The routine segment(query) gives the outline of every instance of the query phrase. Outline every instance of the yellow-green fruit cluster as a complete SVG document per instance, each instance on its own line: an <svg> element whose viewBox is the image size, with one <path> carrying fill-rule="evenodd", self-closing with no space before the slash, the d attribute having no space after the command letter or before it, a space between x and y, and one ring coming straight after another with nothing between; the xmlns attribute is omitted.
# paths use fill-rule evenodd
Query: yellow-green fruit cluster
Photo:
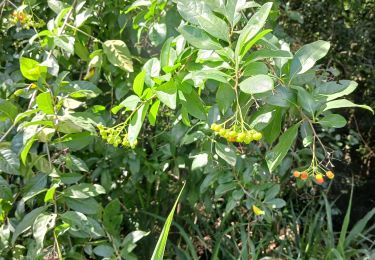
<svg viewBox="0 0 375 260"><path fill-rule="evenodd" d="M262 134L254 129L246 131L237 131L234 129L227 129L220 125L213 123L211 126L211 130L212 130L222 137L226 139L230 142L233 142L244 143L248 144L252 141L258 141L262 138Z"/></svg>
<svg viewBox="0 0 375 260"><path fill-rule="evenodd" d="M128 135L125 133L121 133L122 131L122 127L118 128L109 128L100 124L98 125L97 125L100 134L103 140L104 140L109 144L113 145L115 147L119 147L117 146L122 145L124 147L129 147L131 146L128 140Z"/></svg>

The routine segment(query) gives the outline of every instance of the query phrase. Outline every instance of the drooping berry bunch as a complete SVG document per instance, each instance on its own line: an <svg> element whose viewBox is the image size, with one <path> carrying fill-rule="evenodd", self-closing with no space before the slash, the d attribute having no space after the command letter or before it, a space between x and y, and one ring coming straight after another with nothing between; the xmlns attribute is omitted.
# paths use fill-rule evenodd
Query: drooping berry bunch
<svg viewBox="0 0 375 260"><path fill-rule="evenodd" d="M225 128L225 124L219 124L213 123L211 126L211 130L212 130L217 134L222 137L226 139L230 142L235 142L249 144L253 141L259 141L262 137L262 133L259 132L253 129L248 130L243 127L238 126L234 125L229 128Z"/></svg>
<svg viewBox="0 0 375 260"><path fill-rule="evenodd" d="M15 10L11 15L9 19L9 20L13 25L17 25L18 24L22 27L26 29L28 29L32 27L39 28L45 25L46 24L42 21L38 22L34 21L32 15L29 14L21 10Z"/></svg>
<svg viewBox="0 0 375 260"><path fill-rule="evenodd" d="M309 179L310 177L314 177L313 178L317 184L323 184L325 181L324 177L326 177L331 180L334 178L334 174L333 172L329 170L325 171L325 174L321 173L319 169L316 172L314 169L310 168L306 170L301 172L297 171L295 171L294 170L293 175L295 178L299 178L304 181ZM322 169L323 171L325 170L323 169Z"/></svg>
<svg viewBox="0 0 375 260"><path fill-rule="evenodd" d="M121 125L110 128L111 127L106 127L101 124L98 124L97 127L98 129L102 139L104 140L109 144L113 145L115 147L119 147L117 146L122 145L124 147L128 147L135 148L133 147L137 144L137 140L133 146L130 145L128 138L128 134L124 131L124 127Z"/></svg>

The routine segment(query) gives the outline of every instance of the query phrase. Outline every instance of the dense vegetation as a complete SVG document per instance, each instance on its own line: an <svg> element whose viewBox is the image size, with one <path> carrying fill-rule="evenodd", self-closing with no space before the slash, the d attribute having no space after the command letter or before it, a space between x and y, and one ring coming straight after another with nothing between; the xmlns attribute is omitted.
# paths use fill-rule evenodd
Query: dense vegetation
<svg viewBox="0 0 375 260"><path fill-rule="evenodd" d="M374 157L373 130L374 58L373 33L374 5L370 0L360 4L355 1L279 1L212 0L62 1L4 1L0 3L0 259L161 259L166 245L164 259L259 259L267 256L284 259L370 259L375 256L373 226L375 209L371 203L353 223L350 210L356 206L353 187L370 180L368 176ZM344 207L337 207L335 202L343 190L347 192ZM354 162L361 171L352 176L347 170ZM331 13L322 22L323 12ZM358 110L363 120L357 122Z"/></svg>

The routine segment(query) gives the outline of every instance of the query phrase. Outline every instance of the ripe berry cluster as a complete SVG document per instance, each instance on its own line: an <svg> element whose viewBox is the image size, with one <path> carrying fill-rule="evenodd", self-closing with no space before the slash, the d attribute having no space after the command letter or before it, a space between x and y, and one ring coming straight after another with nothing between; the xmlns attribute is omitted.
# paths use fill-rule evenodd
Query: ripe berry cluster
<svg viewBox="0 0 375 260"><path fill-rule="evenodd" d="M212 130L222 137L226 139L230 142L234 142L250 144L250 142L254 140L258 141L262 138L262 134L259 132L253 129L249 130L244 130L236 129L236 127L231 127L230 129L226 129L222 124L218 124L214 123L211 126L211 130Z"/></svg>
<svg viewBox="0 0 375 260"><path fill-rule="evenodd" d="M308 179L310 175L308 172L308 170L306 171L301 171L303 172L295 171L294 170L293 175L295 178L299 178L304 181ZM317 184L322 184L325 182L323 173L318 172L315 174L311 174L312 177L313 175L315 180ZM333 179L334 177L334 173L331 171L329 170L325 172L325 176L329 179Z"/></svg>
<svg viewBox="0 0 375 260"><path fill-rule="evenodd" d="M122 145L124 147L130 147L135 148L130 145L130 144L128 140L128 134L126 133L122 133L123 131L123 126L111 128L107 127L106 127L98 123L97 127L102 138L104 140L109 144L113 145L115 147L119 147L117 146ZM136 142L134 145L138 144Z"/></svg>

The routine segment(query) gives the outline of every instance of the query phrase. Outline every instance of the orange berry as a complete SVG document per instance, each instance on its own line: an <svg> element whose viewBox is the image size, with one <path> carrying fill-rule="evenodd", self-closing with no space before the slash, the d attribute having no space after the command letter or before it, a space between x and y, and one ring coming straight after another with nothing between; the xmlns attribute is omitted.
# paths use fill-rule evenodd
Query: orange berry
<svg viewBox="0 0 375 260"><path fill-rule="evenodd" d="M293 174L294 177L296 178L300 177L301 173L298 171L294 171Z"/></svg>
<svg viewBox="0 0 375 260"><path fill-rule="evenodd" d="M333 179L334 177L334 173L332 171L328 171L324 174L328 177L326 178Z"/></svg>
<svg viewBox="0 0 375 260"><path fill-rule="evenodd" d="M319 175L318 173L315 177L316 182L319 184L320 184L324 183L324 179L323 175L319 173Z"/></svg>
<svg viewBox="0 0 375 260"><path fill-rule="evenodd" d="M307 180L309 176L307 172L305 171L303 171L300 176L301 180Z"/></svg>

